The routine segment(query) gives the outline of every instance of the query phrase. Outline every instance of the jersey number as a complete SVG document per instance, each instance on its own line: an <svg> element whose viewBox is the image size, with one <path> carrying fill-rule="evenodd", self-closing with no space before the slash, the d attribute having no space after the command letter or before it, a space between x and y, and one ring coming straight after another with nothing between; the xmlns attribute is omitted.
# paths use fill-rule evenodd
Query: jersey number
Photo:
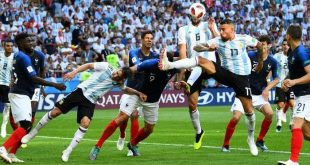
<svg viewBox="0 0 310 165"><path fill-rule="evenodd" d="M7 63L4 63L3 68L5 71L7 68Z"/></svg>
<svg viewBox="0 0 310 165"><path fill-rule="evenodd" d="M198 32L196 35L196 41L199 41L200 39L200 34Z"/></svg>
<svg viewBox="0 0 310 165"><path fill-rule="evenodd" d="M305 107L305 104L299 103L297 105L297 112L301 112L304 111Z"/></svg>
<svg viewBox="0 0 310 165"><path fill-rule="evenodd" d="M288 68L288 63L284 63L284 67L283 65L284 69L286 69Z"/></svg>
<svg viewBox="0 0 310 165"><path fill-rule="evenodd" d="M231 56L235 56L238 55L238 49L230 49L231 51Z"/></svg>

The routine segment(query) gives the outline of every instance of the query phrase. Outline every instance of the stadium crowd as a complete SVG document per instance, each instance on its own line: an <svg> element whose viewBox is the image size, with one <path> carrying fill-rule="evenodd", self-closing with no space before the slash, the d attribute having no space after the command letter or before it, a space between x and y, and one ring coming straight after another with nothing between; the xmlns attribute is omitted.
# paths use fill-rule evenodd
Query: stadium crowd
<svg viewBox="0 0 310 165"><path fill-rule="evenodd" d="M141 46L140 32L146 30L154 30L154 41L153 50L158 52L163 45L167 45L167 50L171 52L177 52L177 32L180 27L189 23L190 21L187 15L189 6L196 0L112 0L68 0L64 1L60 0L3 0L0 4L0 42L8 38L14 39L15 35L21 32L27 32L37 36L37 44L36 49L46 53L46 77L62 77L63 74L73 70L82 64L95 61L105 61L107 55L112 54L118 55L121 65L126 65L128 61L127 56L130 49ZM272 39L272 45L271 52L274 53L280 51L282 42L288 25L293 24L297 24L302 25L304 46L310 47L310 5L309 0L232 0L228 1L224 0L205 0L203 3L207 9L206 19L211 16L215 18L217 24L225 18L232 18L236 23L236 33L244 34L248 34L255 37L268 34Z"/></svg>

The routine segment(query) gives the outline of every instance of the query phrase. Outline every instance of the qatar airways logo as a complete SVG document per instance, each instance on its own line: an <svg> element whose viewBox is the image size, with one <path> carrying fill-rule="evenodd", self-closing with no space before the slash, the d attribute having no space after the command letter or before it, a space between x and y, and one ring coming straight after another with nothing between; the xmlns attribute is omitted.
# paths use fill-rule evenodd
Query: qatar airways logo
<svg viewBox="0 0 310 165"><path fill-rule="evenodd" d="M200 97L198 99L198 105L204 105L208 104L212 102L214 98L213 94L207 91L201 91Z"/></svg>

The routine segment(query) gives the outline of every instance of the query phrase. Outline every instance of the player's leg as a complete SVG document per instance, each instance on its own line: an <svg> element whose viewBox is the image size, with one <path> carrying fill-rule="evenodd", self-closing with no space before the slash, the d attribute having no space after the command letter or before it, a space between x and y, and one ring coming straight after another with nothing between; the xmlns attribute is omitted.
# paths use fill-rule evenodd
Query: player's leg
<svg viewBox="0 0 310 165"><path fill-rule="evenodd" d="M309 103L310 95L304 95L306 96L301 96L296 99L296 101L293 112L293 122L292 129L291 134L292 132L291 143L291 153L289 161L296 163L298 163L299 156L302 146L303 140L303 131L307 131L308 132L304 132L304 134L309 132L305 129L309 128L310 112L310 107ZM280 162L278 163L282 162L284 161L278 161ZM304 121L307 120L307 122Z"/></svg>
<svg viewBox="0 0 310 165"><path fill-rule="evenodd" d="M222 149L223 152L230 152L229 148L230 140L235 130L236 125L238 124L244 112L242 105L239 99L237 98L235 98L235 100L233 104L232 103L231 111L233 112L233 116L232 117L227 125L225 135L223 144Z"/></svg>
<svg viewBox="0 0 310 165"><path fill-rule="evenodd" d="M1 114L3 114L3 118L1 126L1 137L4 138L5 138L7 133L6 129L8 121L9 121L10 109L11 105L10 107L9 97L8 99L9 88L8 86L0 85L0 102L4 103L3 113Z"/></svg>
<svg viewBox="0 0 310 165"><path fill-rule="evenodd" d="M80 142L83 138L87 131L91 120L93 116L95 107L95 104L94 104L87 100L83 100L85 101L81 101L81 102L78 106L77 119L77 123L79 123L79 127L75 133L74 136L69 145L62 153L63 153L61 158L63 162L67 162L71 153L73 150Z"/></svg>
<svg viewBox="0 0 310 165"><path fill-rule="evenodd" d="M133 156L140 156L140 154L138 148L138 143L147 138L153 131L156 123L158 119L158 116L159 102L152 103L148 103L144 102L140 104L143 106L143 113L145 121L145 124L143 128L139 129L137 136L130 141L127 146L129 150L130 150L133 152Z"/></svg>
<svg viewBox="0 0 310 165"><path fill-rule="evenodd" d="M276 122L277 120L276 127L276 132L281 132L282 126L283 109L285 105L286 100L285 97L285 93L281 88L277 87L276 86L275 95L275 103L277 104L276 111Z"/></svg>
<svg viewBox="0 0 310 165"><path fill-rule="evenodd" d="M260 95L258 96L252 96L253 100L254 100L255 104L254 106L261 112L264 114L264 120L262 121L261 128L260 132L257 138L256 145L257 147L262 148L260 149L264 152L269 150L268 149L265 144L264 139L264 138L268 131L272 122L273 114L272 108L268 101L264 100L264 98Z"/></svg>
<svg viewBox="0 0 310 165"><path fill-rule="evenodd" d="M35 115L37 111L38 107L39 99L40 101L41 92L41 88L36 88L34 92L34 96L33 94L31 101L32 111L32 125L35 121Z"/></svg>
<svg viewBox="0 0 310 165"><path fill-rule="evenodd" d="M292 90L289 90L287 97L288 103L287 103L289 108L291 109L290 113L290 117L289 128L291 129L293 122L293 109L295 105L295 96Z"/></svg>

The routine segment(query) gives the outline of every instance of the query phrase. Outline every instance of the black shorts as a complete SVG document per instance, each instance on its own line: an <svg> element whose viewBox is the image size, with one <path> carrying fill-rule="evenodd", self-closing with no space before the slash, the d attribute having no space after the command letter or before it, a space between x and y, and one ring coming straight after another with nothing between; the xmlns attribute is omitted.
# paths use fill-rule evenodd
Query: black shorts
<svg viewBox="0 0 310 165"><path fill-rule="evenodd" d="M9 87L4 85L0 85L0 102L5 103L9 103L8 95L10 88Z"/></svg>
<svg viewBox="0 0 310 165"><path fill-rule="evenodd" d="M209 75L212 77L218 82L225 85L233 88L236 94L236 97L241 96L241 97L245 97L251 99L251 90L250 86L249 77L248 75L238 75L224 68L218 64L214 62L213 63L215 66L216 73Z"/></svg>
<svg viewBox="0 0 310 165"><path fill-rule="evenodd" d="M77 112L77 123L80 123L81 119L85 116L86 116L91 120L93 116L95 107L95 104L94 104L87 99L83 94L82 89L78 88L75 89L75 90L65 97L59 101L55 104L55 107L59 108L62 112L62 113L66 114L68 112L73 108L77 106L78 107Z"/></svg>
<svg viewBox="0 0 310 165"><path fill-rule="evenodd" d="M210 76L209 76L204 72L202 72L202 73L199 77L194 83L191 87L190 90L190 95L196 92L197 91L199 91L199 93L201 92L203 85L203 80L210 78ZM191 74L191 71L186 71L185 74L185 80L187 81Z"/></svg>
<svg viewBox="0 0 310 165"><path fill-rule="evenodd" d="M275 94L275 98L274 103L285 102L289 101L290 99L294 99L295 97L294 92L290 89L286 92L281 89L280 87L276 87Z"/></svg>

